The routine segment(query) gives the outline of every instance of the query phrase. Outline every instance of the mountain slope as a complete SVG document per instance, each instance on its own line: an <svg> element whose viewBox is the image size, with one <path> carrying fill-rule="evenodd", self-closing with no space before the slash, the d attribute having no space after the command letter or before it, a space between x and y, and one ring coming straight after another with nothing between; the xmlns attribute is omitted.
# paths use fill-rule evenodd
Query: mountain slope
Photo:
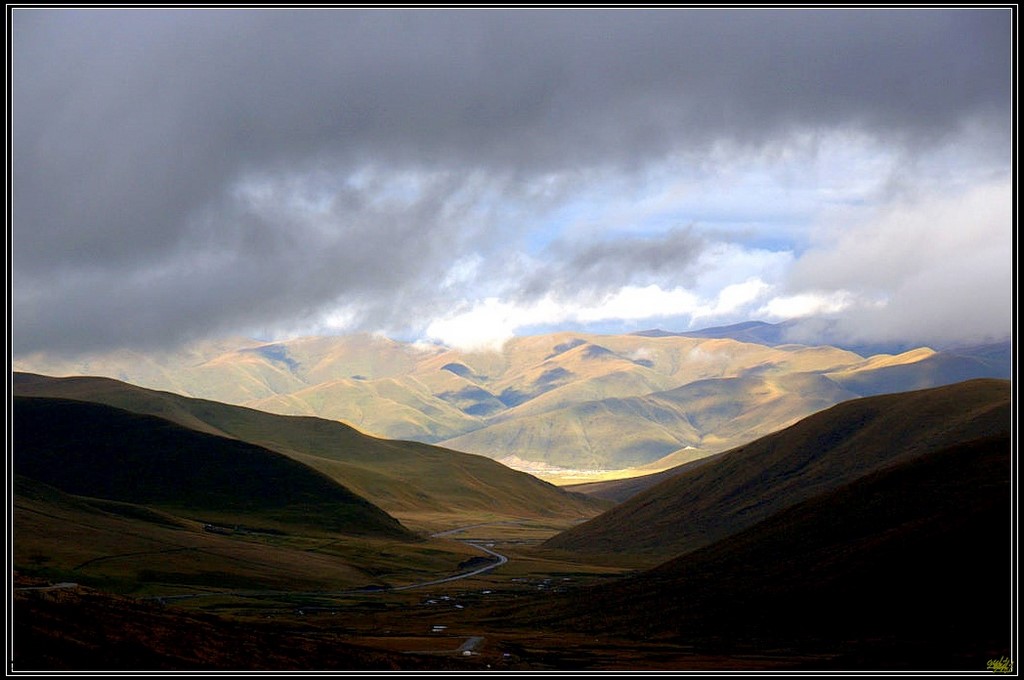
<svg viewBox="0 0 1024 680"><path fill-rule="evenodd" d="M707 464L725 452L703 457L654 473L623 479L568 485L561 487L568 491L585 494L592 497L620 503L666 480Z"/></svg>
<svg viewBox="0 0 1024 680"><path fill-rule="evenodd" d="M412 381L388 377L375 380L351 379L338 379L286 393L247 402L247 406L260 410L285 415L310 415L345 422L368 432L386 433L389 438L410 439L431 443L448 437L452 434L480 426L476 418L432 394L424 387Z"/></svg>
<svg viewBox="0 0 1024 680"><path fill-rule="evenodd" d="M161 418L137 414L101 404L37 397L14 397L14 466L17 473L72 494L172 509L182 516L213 522L248 524L265 521L275 525L299 525L348 534L410 539L414 536L385 512L320 473L282 455L245 442L191 430Z"/></svg>
<svg viewBox="0 0 1024 680"><path fill-rule="evenodd" d="M792 343L808 345L826 345L856 353L864 357L879 355L896 355L913 350L915 346L903 341L869 341L850 338L848 331L840 329L837 320L809 317L774 323L751 321L724 326L712 327L690 331L676 332L654 329L636 332L633 336L658 338L679 337L709 339L729 339L775 347ZM970 345L942 345L936 347L940 352L974 359L989 365L992 374L969 376L1008 378L1010 374L1011 341L1007 339L1001 342L988 342Z"/></svg>
<svg viewBox="0 0 1024 680"><path fill-rule="evenodd" d="M533 416L513 418L444 442L446 446L475 453L524 450L533 451L536 460L565 467L622 468L652 463L681 449L692 450L694 456L707 456L762 436L845 399L857 396L825 377L810 373L776 374L767 370L750 372L740 377L693 381L676 389L637 397L605 399L581 403Z"/></svg>
<svg viewBox="0 0 1024 680"><path fill-rule="evenodd" d="M1007 381L981 379L933 389L851 400L809 417L788 428L735 449L702 466L669 479L633 497L600 516L549 539L547 547L586 552L635 552L669 556L684 554L742 530L790 506L843 485L887 465L916 457L964 440L1001 433L1010 429L1010 389Z"/></svg>
<svg viewBox="0 0 1024 680"><path fill-rule="evenodd" d="M862 396L867 396L939 386L975 378L1003 378L1008 375L1003 366L968 356L947 352L937 352L918 361L866 368L861 370L833 372L826 375L844 388Z"/></svg>
<svg viewBox="0 0 1024 680"><path fill-rule="evenodd" d="M751 321L728 325L675 333L657 329L638 332L636 336L657 337L725 338L771 346L776 346L790 343L822 345L829 345L853 352L866 357L877 354L897 354L913 348L905 342L873 342L850 340L847 333L838 331L836 320L808 317L773 323Z"/></svg>
<svg viewBox="0 0 1024 680"><path fill-rule="evenodd" d="M293 458L318 470L391 513L405 516L418 513L456 517L469 513L489 513L510 517L562 517L575 519L596 514L608 504L563 491L543 481L503 466L490 459L414 442L390 441L367 436L341 423L316 418L280 416L251 409L151 390L104 378L52 378L27 374L15 374L15 394L63 397L104 403L137 412L158 415L189 427L246 441Z"/></svg>
<svg viewBox="0 0 1024 680"><path fill-rule="evenodd" d="M758 321L748 321L724 326L720 326L676 333L659 329L653 329L634 333L634 335L646 337L673 337L712 338L727 338L745 342L774 346L793 342L786 336L790 326L783 323L774 324Z"/></svg>
<svg viewBox="0 0 1024 680"><path fill-rule="evenodd" d="M458 572L460 563L476 553L458 543L426 539L413 541L387 536L330 532L316 514L284 523L274 521L259 507L241 516L206 509L151 506L69 494L31 478L15 474L13 499L13 566L18 575L48 579L54 582L73 582L117 592L145 595L218 590L333 591L419 582Z"/></svg>
<svg viewBox="0 0 1024 680"><path fill-rule="evenodd" d="M1012 648L1010 437L1004 434L958 442L866 475L842 487L816 495L742 531L626 581L550 600L519 613L534 625L630 635L639 639L683 640L696 651L803 656L810 668L865 669L984 669L987 660L1007 656Z"/></svg>

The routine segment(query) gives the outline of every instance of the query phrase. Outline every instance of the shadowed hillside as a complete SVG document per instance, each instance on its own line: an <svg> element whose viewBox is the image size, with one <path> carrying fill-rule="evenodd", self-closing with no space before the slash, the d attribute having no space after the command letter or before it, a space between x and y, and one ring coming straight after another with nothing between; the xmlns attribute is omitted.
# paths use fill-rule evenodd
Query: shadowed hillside
<svg viewBox="0 0 1024 680"><path fill-rule="evenodd" d="M988 660L1008 655L1012 649L1008 623L1011 619L1010 440L1007 433L965 441L886 468L792 506L747 529L623 582L524 608L516 614L533 625L654 639L682 641L698 652L803 655L811 668L870 669L959 669L984 671Z"/></svg>
<svg viewBox="0 0 1024 680"><path fill-rule="evenodd" d="M924 388L981 377L1003 378L1009 373L996 360L988 361L984 359L944 352L939 352L917 362L881 367L869 370L829 374L830 378L847 389L860 395L865 396Z"/></svg>
<svg viewBox="0 0 1024 680"><path fill-rule="evenodd" d="M635 496L598 517L550 539L545 546L584 552L636 552L672 556L695 550L744 529L792 505L841 486L885 466L929 453L961 441L1008 431L1010 420L1009 382L983 379L922 391L850 400L807 418L790 427L733 450L700 467L675 476Z"/></svg>
<svg viewBox="0 0 1024 680"><path fill-rule="evenodd" d="M408 539L414 536L383 511L322 474L284 456L248 443L195 431L157 417L132 413L106 405L59 399L16 397L14 403L14 466L17 473L73 494L173 509L183 517L243 524L266 522L276 525L299 525L344 533Z"/></svg>

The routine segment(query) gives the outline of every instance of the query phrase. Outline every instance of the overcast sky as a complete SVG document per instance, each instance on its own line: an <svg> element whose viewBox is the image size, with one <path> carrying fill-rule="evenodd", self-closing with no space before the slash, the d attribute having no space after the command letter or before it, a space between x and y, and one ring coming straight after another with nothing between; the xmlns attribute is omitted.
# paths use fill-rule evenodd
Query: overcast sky
<svg viewBox="0 0 1024 680"><path fill-rule="evenodd" d="M1012 304L1011 57L1009 10L375 10L14 10L12 14L14 351L72 353L125 347L158 348L227 334L277 338L303 334L369 331L466 347L495 347L510 336L563 328L624 332L656 327L681 330L753 319L773 321L808 315L833 316L851 338L929 343L972 342L1009 336Z"/></svg>

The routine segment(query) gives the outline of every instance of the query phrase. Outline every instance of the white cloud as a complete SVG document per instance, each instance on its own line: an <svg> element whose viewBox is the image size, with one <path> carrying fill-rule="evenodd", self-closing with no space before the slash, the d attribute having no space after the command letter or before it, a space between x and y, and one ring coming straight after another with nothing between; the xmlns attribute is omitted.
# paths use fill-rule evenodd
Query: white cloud
<svg viewBox="0 0 1024 680"><path fill-rule="evenodd" d="M777 319L784 319L838 313L850 307L855 301L854 297L849 291L842 290L830 292L815 292L773 297L759 310L759 314Z"/></svg>
<svg viewBox="0 0 1024 680"><path fill-rule="evenodd" d="M510 307L494 298L490 298L466 311L432 321L425 330L426 336L440 341L446 345L467 351L479 351L486 350L499 351L504 344L513 337L515 327L509 318Z"/></svg>
<svg viewBox="0 0 1024 680"><path fill-rule="evenodd" d="M506 301L494 297L475 303L466 303L458 310L447 316L435 319L426 327L425 336L464 350L498 350L521 329L533 326L578 323L586 324L610 321L632 321L683 317L704 318L736 313L764 295L771 287L759 279L752 279L741 283L728 286L710 300L701 299L696 293L681 287L664 289L657 285L643 286L625 286L597 300L581 296L575 299L559 299L550 294L533 302Z"/></svg>
<svg viewBox="0 0 1024 680"><path fill-rule="evenodd" d="M699 271L694 289L700 296L707 299L719 297L723 291L733 286L755 285L750 281L759 281L771 286L780 282L787 274L794 261L794 253L789 250L771 250L732 243L713 243L703 252L694 268ZM736 295L745 289L741 288L728 295Z"/></svg>
<svg viewBox="0 0 1024 680"><path fill-rule="evenodd" d="M433 320L426 328L425 334L450 346L466 350L498 350L522 328L532 326L573 322L588 323L612 320L633 320L689 314L700 308L700 302L694 294L682 288L665 290L656 285L643 287L626 286L596 301L584 299L556 299L551 293L533 302L504 301L494 297L472 304L464 305L462 309L450 315Z"/></svg>
<svg viewBox="0 0 1024 680"><path fill-rule="evenodd" d="M773 287L758 278L753 278L741 283L728 285L720 291L713 306L700 308L693 313L693 318L718 317L737 313L764 296Z"/></svg>
<svg viewBox="0 0 1024 680"><path fill-rule="evenodd" d="M640 347L626 355L630 359L636 361L648 360L653 358L654 354L649 347Z"/></svg>
<svg viewBox="0 0 1024 680"><path fill-rule="evenodd" d="M594 322L612 319L635 320L666 316L689 314L700 308L700 302L696 295L680 286L667 291L654 284L644 287L627 286L608 296L599 303L573 309L572 320L584 322Z"/></svg>
<svg viewBox="0 0 1024 680"><path fill-rule="evenodd" d="M426 336L440 341L449 346L468 351L499 351L504 344L515 335L516 329L533 324L557 322L565 316L561 306L547 298L528 305L507 302L492 297L470 305L464 304L461 310L430 322L425 331Z"/></svg>
<svg viewBox="0 0 1024 680"><path fill-rule="evenodd" d="M884 207L870 218L823 233L817 246L804 254L793 266L787 288L798 293L770 308L779 317L801 307L800 294L813 296L802 300L806 308L812 305L814 294L847 306L841 321L844 332L852 338L886 340L899 338L934 343L1007 338L1010 332L1013 284L1013 202L1010 181L998 181L963 190L928 193Z"/></svg>

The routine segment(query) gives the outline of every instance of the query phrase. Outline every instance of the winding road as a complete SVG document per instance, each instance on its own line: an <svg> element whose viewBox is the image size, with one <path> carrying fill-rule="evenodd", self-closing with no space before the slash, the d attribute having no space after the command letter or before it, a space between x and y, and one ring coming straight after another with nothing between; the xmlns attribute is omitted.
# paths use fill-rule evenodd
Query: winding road
<svg viewBox="0 0 1024 680"><path fill-rule="evenodd" d="M163 603L197 598L230 595L246 597L255 597L273 595L317 596L331 596L362 595L378 593L405 591L423 588L473 577L493 570L509 561L507 557L479 543L467 540L462 542L496 558L496 562L466 572L424 582L395 587L360 589L337 591L223 591L177 595L155 596L145 598ZM442 538L474 528L491 524L507 524L516 522L495 522L462 527L432 534L431 538Z"/></svg>
<svg viewBox="0 0 1024 680"><path fill-rule="evenodd" d="M51 591L65 589L76 588L79 584L72 582L62 582L53 585L45 586L15 587L14 591Z"/></svg>
<svg viewBox="0 0 1024 680"><path fill-rule="evenodd" d="M507 557L489 548L474 542L464 541L466 544L476 548L490 555L498 558L498 562L489 564L472 571L448 577L426 582L391 588L390 591L402 591L425 587L454 581L472 577L492 570L508 562Z"/></svg>

